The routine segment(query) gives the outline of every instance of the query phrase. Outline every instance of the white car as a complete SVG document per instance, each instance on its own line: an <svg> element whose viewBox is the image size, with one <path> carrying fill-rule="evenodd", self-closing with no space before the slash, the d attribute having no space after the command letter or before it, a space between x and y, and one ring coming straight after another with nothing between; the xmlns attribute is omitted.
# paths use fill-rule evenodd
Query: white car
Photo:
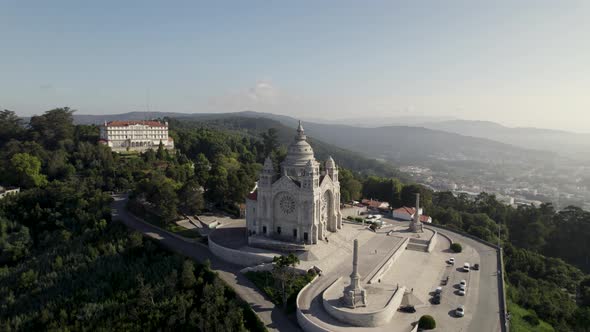
<svg viewBox="0 0 590 332"><path fill-rule="evenodd" d="M463 296L467 295L466 294L466 290L462 288L458 290L458 295Z"/></svg>
<svg viewBox="0 0 590 332"><path fill-rule="evenodd" d="M461 280L459 284L461 286L466 286L467 284L466 285L466 280Z"/></svg>
<svg viewBox="0 0 590 332"><path fill-rule="evenodd" d="M454 265L455 261L455 258L453 257L451 257L448 261L449 264Z"/></svg>
<svg viewBox="0 0 590 332"><path fill-rule="evenodd" d="M455 311L455 314L459 317L463 317L465 314L465 310L463 305L459 306Z"/></svg>
<svg viewBox="0 0 590 332"><path fill-rule="evenodd" d="M470 265L467 261L465 264L464 262L463 271L465 272L469 272L470 270Z"/></svg>

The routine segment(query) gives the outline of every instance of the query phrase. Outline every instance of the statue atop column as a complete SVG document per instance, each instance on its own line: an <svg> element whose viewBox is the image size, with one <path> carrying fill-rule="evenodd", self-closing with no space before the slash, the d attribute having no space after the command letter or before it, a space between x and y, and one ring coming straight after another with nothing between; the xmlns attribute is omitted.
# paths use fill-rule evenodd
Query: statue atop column
<svg viewBox="0 0 590 332"><path fill-rule="evenodd" d="M361 287L360 280L361 278L358 272L358 239L354 239L353 264L353 270L350 276L351 280L350 285L345 288L344 291L343 300L345 305L351 308L361 307L365 307L367 304L367 297L366 290Z"/></svg>
<svg viewBox="0 0 590 332"><path fill-rule="evenodd" d="M416 192L416 201L414 217L412 221L410 223L409 230L412 232L423 232L423 225L420 219L421 219L420 206L419 208L420 194Z"/></svg>

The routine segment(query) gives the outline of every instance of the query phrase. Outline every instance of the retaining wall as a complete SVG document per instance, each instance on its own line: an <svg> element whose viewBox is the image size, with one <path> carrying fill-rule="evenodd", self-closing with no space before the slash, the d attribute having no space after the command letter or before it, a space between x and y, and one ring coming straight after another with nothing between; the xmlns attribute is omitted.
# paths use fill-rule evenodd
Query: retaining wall
<svg viewBox="0 0 590 332"><path fill-rule="evenodd" d="M320 276L316 276L311 282L301 289L296 298L296 306L297 308L296 313L297 321L302 330L306 332L333 332L320 326L313 322L312 320L308 319L306 315L301 311L300 306L300 298L301 294L305 292L312 284L316 282L319 277Z"/></svg>
<svg viewBox="0 0 590 332"><path fill-rule="evenodd" d="M260 265L260 264L272 262L273 258L268 256L238 250L225 247L215 243L210 236L208 242L208 246L211 252L218 257L223 260L240 266L247 266Z"/></svg>
<svg viewBox="0 0 590 332"><path fill-rule="evenodd" d="M437 240L437 236L436 238L438 232L436 230L432 231L434 232L433 236L430 238L427 249L427 252L432 252L432 251L436 245Z"/></svg>
<svg viewBox="0 0 590 332"><path fill-rule="evenodd" d="M378 282L387 272L406 249L409 242L410 238L405 238L398 247L392 250L393 251L390 256L373 275L368 282L370 284Z"/></svg>
<svg viewBox="0 0 590 332"><path fill-rule="evenodd" d="M322 303L325 310L333 317L341 321L355 326L366 327L372 327L381 326L389 323L399 307L402 301L405 290L405 287L398 288L394 294L383 308L378 310L367 312L362 312L351 310L343 309L332 306L326 298L325 294L331 290L335 286L340 284L342 277L340 277L325 290L322 295Z"/></svg>

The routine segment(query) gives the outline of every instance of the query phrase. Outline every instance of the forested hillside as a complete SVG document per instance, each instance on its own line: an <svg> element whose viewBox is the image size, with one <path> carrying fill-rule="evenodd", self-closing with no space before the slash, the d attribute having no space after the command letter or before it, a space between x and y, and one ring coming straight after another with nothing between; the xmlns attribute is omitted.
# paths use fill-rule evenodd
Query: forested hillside
<svg viewBox="0 0 590 332"><path fill-rule="evenodd" d="M72 111L68 109L55 109L32 119L26 127L13 112L0 111L0 184L21 186L22 193L0 200L0 331L70 331L91 330L114 331L148 331L153 330L176 331L229 331L264 330L250 308L237 299L232 290L227 287L206 267L172 254L137 233L130 232L120 223L111 219L109 191L133 190L163 207L168 207L161 216L170 218L187 205L193 207L201 201L191 162L181 154L171 154L161 149L141 155L120 156L97 144L98 128L94 126L73 126ZM143 190L150 183L158 184L153 190Z"/></svg>

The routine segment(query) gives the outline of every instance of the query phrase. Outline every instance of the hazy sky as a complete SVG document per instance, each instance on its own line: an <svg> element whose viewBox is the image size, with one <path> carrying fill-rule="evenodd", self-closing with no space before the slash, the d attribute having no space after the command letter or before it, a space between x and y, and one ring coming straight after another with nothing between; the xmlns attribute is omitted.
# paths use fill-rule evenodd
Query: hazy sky
<svg viewBox="0 0 590 332"><path fill-rule="evenodd" d="M222 112L250 110L287 114L300 117L441 116L497 121L507 125L557 128L590 132L590 1L542 0L520 1L231 1L73 1L3 1L0 7L0 106L24 115L39 113L56 106L71 106L83 114L120 113L145 109L148 99L151 111L192 112Z"/></svg>

